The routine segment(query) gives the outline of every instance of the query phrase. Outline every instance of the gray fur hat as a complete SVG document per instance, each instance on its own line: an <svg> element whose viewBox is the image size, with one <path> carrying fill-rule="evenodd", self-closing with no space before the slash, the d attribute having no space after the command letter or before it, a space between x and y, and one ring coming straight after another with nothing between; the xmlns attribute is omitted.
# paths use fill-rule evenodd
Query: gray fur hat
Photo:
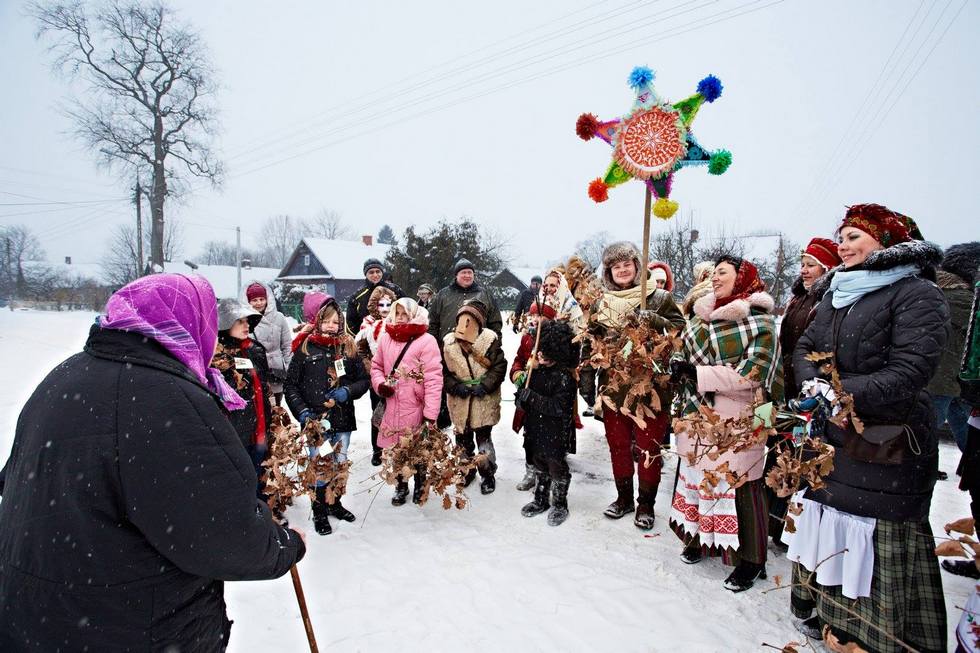
<svg viewBox="0 0 980 653"><path fill-rule="evenodd" d="M218 301L218 331L228 331L237 320L244 318L248 320L249 324L249 330L252 331L262 318L262 314L255 310L250 306L234 298L225 298Z"/></svg>
<svg viewBox="0 0 980 653"><path fill-rule="evenodd" d="M469 269L475 271L475 267L472 262L465 258L461 258L455 265L453 271L454 275L465 269Z"/></svg>
<svg viewBox="0 0 980 653"><path fill-rule="evenodd" d="M980 266L980 242L975 241L953 245L946 249L940 267L943 270L959 277L972 286L978 279L977 273Z"/></svg>

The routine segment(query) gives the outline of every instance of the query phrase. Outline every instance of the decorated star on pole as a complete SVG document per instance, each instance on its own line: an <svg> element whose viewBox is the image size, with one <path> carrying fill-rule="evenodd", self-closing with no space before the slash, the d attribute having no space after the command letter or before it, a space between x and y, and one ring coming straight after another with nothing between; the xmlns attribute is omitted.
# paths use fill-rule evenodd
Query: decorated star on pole
<svg viewBox="0 0 980 653"><path fill-rule="evenodd" d="M731 152L724 150L707 151L697 141L689 128L704 102L711 103L721 95L722 85L717 77L709 75L700 81L695 94L681 101L672 104L659 97L653 88L654 72L647 67L636 67L629 75L629 84L636 92L636 100L630 112L622 118L603 122L591 113L582 114L576 122L576 133L585 141L597 136L613 146L613 159L604 176L593 180L588 187L589 196L598 203L608 199L608 190L633 178L644 180L656 200L651 209L654 215L666 221L677 211L678 203L669 199L674 173L684 167L707 164L709 173L719 175L727 170L732 160Z"/></svg>

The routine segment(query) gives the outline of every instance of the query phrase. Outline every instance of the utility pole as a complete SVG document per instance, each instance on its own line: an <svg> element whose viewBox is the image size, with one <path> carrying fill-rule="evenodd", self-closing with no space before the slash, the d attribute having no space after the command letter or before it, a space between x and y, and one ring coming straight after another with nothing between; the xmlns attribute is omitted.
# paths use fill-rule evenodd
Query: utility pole
<svg viewBox="0 0 980 653"><path fill-rule="evenodd" d="M142 277L145 263L143 253L142 219L141 218L141 188L139 180L137 179L135 190L136 220L137 225L136 232L137 265L136 276L138 278Z"/></svg>
<svg viewBox="0 0 980 653"><path fill-rule="evenodd" d="M781 303L782 283L784 253L783 246L783 234L779 231L778 238L777 257L775 275L774 288L776 301Z"/></svg>
<svg viewBox="0 0 980 653"><path fill-rule="evenodd" d="M236 229L236 267L237 281L236 298L240 296L242 283L241 276L241 232L240 225Z"/></svg>

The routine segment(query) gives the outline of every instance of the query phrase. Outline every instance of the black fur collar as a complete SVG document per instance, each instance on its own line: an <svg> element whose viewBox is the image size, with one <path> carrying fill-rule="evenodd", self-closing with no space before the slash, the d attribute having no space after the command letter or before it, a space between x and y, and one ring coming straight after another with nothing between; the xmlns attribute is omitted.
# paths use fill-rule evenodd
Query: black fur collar
<svg viewBox="0 0 980 653"><path fill-rule="evenodd" d="M919 266L921 272L919 276L931 281L936 281L936 268L943 259L943 251L938 245L925 241L908 241L880 250L871 253L862 265L856 266L851 270L888 270L903 265L911 264ZM826 292L835 273L845 269L842 263L819 278L811 288L811 292L819 292L821 296Z"/></svg>

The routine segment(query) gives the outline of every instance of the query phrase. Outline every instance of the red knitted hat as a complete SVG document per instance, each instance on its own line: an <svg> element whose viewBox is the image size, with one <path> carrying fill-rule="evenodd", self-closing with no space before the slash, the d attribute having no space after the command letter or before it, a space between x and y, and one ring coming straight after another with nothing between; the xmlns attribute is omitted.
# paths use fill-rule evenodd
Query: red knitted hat
<svg viewBox="0 0 980 653"><path fill-rule="evenodd" d="M802 255L807 255L813 258L826 270L833 268L840 264L841 260L837 252L837 244L832 240L818 237L812 239L802 253Z"/></svg>
<svg viewBox="0 0 980 653"><path fill-rule="evenodd" d="M539 313L548 319L555 319L557 316L557 311L553 306L535 301L533 302L529 311L529 315L539 315Z"/></svg>
<svg viewBox="0 0 980 653"><path fill-rule="evenodd" d="M260 297L267 298L267 292L265 287L257 282L249 285L246 290L246 298L250 301L255 298Z"/></svg>

